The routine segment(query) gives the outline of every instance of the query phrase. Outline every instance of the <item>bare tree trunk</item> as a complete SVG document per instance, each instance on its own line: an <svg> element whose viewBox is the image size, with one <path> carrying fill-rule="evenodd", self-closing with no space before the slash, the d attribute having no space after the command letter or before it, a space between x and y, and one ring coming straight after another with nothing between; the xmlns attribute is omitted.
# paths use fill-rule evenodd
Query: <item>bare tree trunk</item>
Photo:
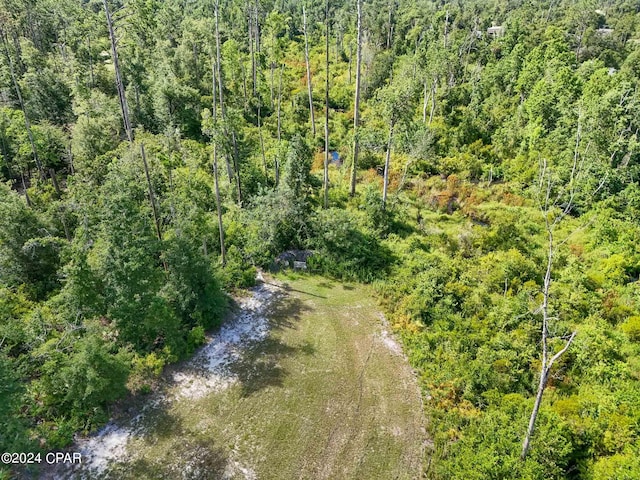
<svg viewBox="0 0 640 480"><path fill-rule="evenodd" d="M537 417L541 403L544 390L546 386L547 379L546 376L546 370L543 365L541 369L539 383L533 409L529 422L527 430L522 447L521 458L524 459L528 453L530 446L530 441L533 434Z"/></svg>
<svg viewBox="0 0 640 480"><path fill-rule="evenodd" d="M257 115L258 129L259 137L263 166L265 174L265 177L268 177L268 173L267 166L265 151L261 125L261 108L259 102L257 109Z"/></svg>
<svg viewBox="0 0 640 480"><path fill-rule="evenodd" d="M221 205L219 187L218 171L217 152L217 147L214 141L213 150L213 159L214 181L215 185L216 205L219 229L220 246L221 256L221 261L223 266L226 265L226 257L225 240L223 223L222 218Z"/></svg>
<svg viewBox="0 0 640 480"><path fill-rule="evenodd" d="M280 65L279 74L278 99L277 100L277 137L279 143L281 139L281 113L282 91L282 80L284 65L282 64Z"/></svg>
<svg viewBox="0 0 640 480"><path fill-rule="evenodd" d="M71 236L65 219L64 212L65 214L65 209L64 205L61 205L59 209L60 217L60 219L67 242L71 242Z"/></svg>
<svg viewBox="0 0 640 480"><path fill-rule="evenodd" d="M260 36L259 19L259 0L256 0L255 5L255 19L254 17L255 25L255 49L257 53L261 52Z"/></svg>
<svg viewBox="0 0 640 480"><path fill-rule="evenodd" d="M89 56L89 61L90 79L90 83L89 87L92 88L95 86L95 78L93 65L93 61L91 48L91 44L90 35L87 35L87 44Z"/></svg>
<svg viewBox="0 0 640 480"><path fill-rule="evenodd" d="M448 46L448 38L449 30L448 32L449 16L449 12L447 8L444 29L444 34L443 43L445 50Z"/></svg>
<svg viewBox="0 0 640 480"><path fill-rule="evenodd" d="M383 185L383 193L382 204L383 210L386 206L389 174L390 164L390 160L393 134L395 123L393 119L390 124L389 134L387 147L385 163Z"/></svg>
<svg viewBox="0 0 640 480"><path fill-rule="evenodd" d="M325 5L325 13L326 41L325 46L326 50L325 55L325 70L326 74L325 89L325 146L324 169L324 209L328 208L328 200L329 178L328 168L329 162L329 78L330 74L329 69L329 0L326 0Z"/></svg>
<svg viewBox="0 0 640 480"><path fill-rule="evenodd" d="M389 0L388 25L387 37L386 46L386 50L390 49L392 40L393 30L393 25L392 21L393 17L392 18L393 12L393 0Z"/></svg>
<svg viewBox="0 0 640 480"><path fill-rule="evenodd" d="M14 87L24 118L25 126L32 151L33 158L42 181L46 178L45 172L38 156L27 111L26 110L20 87L16 76L14 66L8 48L8 41L6 37L6 33L0 29L0 34L2 37L4 47L4 51L9 68L10 74Z"/></svg>
<svg viewBox="0 0 640 480"><path fill-rule="evenodd" d="M117 43L113 27L111 15L106 0L103 1L111 45L111 50L115 73L116 84L126 136L131 144L133 141L133 135L125 93L124 85L122 80L116 44Z"/></svg>
<svg viewBox="0 0 640 480"><path fill-rule="evenodd" d="M222 221L221 203L220 198L219 186L218 163L217 142L216 133L214 130L213 135L213 162L214 178L216 201L216 207L218 219L222 266L226 265L226 252L224 238L224 229ZM212 115L215 127L217 120L216 87L216 70L213 60L212 63L212 106L213 110Z"/></svg>
<svg viewBox="0 0 640 480"><path fill-rule="evenodd" d="M223 86L221 68L221 55L219 25L219 0L216 0L214 4L215 28L216 52L216 64L221 114L225 130L228 136L226 121L226 113L224 101ZM232 169L226 156L228 174L230 183L233 184L235 172L235 180L238 199L238 204L242 206L242 194L239 165L238 151L236 133L232 127L230 135L232 141L233 155L233 169Z"/></svg>
<svg viewBox="0 0 640 480"><path fill-rule="evenodd" d="M353 48L351 42L349 42L349 49L348 70L348 84L350 85L352 81L352 64Z"/></svg>
<svg viewBox="0 0 640 480"><path fill-rule="evenodd" d="M243 85L243 107L245 111L245 113L248 109L248 102L247 83L247 79L246 70L244 62L243 62L241 58L239 63L240 63L242 75Z"/></svg>
<svg viewBox="0 0 640 480"><path fill-rule="evenodd" d="M103 1L111 45L112 57L114 66L116 79L116 83L125 130L129 142L133 147L134 135L130 120L124 85L122 80L118 57L114 30L110 12L106 0ZM146 156L144 145L141 141L140 149L148 190L148 194L152 209L155 228L158 240L162 242L162 235L157 207ZM168 268L165 261L163 262L166 271Z"/></svg>
<svg viewBox="0 0 640 480"><path fill-rule="evenodd" d="M68 145L68 160L70 172L71 175L75 175L75 169L74 164L72 147L70 142Z"/></svg>
<svg viewBox="0 0 640 480"><path fill-rule="evenodd" d="M428 83L426 79L424 82L424 91L423 112L423 123L427 123L427 113L429 97L428 90Z"/></svg>
<svg viewBox="0 0 640 480"><path fill-rule="evenodd" d="M437 78L434 78L432 85L431 101L432 101L431 109L429 119L428 125L431 125L434 116L436 105Z"/></svg>
<svg viewBox="0 0 640 480"><path fill-rule="evenodd" d="M271 109L273 109L274 103L274 74L275 64L272 60L270 63L270 105Z"/></svg>
<svg viewBox="0 0 640 480"><path fill-rule="evenodd" d="M214 4L215 30L216 51L215 74L217 78L219 99L220 99L220 105L223 124L225 121L225 115L224 98L221 71L221 51L219 29L219 1L216 0ZM234 174L227 154L225 157L226 166L229 182L233 186Z"/></svg>
<svg viewBox="0 0 640 480"><path fill-rule="evenodd" d="M354 196L356 192L356 175L359 150L359 123L361 70L362 44L362 0L357 0L357 42L356 65L356 83L355 94L354 117L354 137L353 160L351 168L350 191L350 195Z"/></svg>
<svg viewBox="0 0 640 480"><path fill-rule="evenodd" d="M148 190L149 197L152 208L155 227L158 240L162 242L162 235L159 217L153 188L150 176L148 164L144 147L144 145L141 141L140 147Z"/></svg>
<svg viewBox="0 0 640 480"><path fill-rule="evenodd" d="M58 197L60 197L62 193L58 183L54 168L49 168L49 174L51 178L54 189Z"/></svg>
<svg viewBox="0 0 640 480"><path fill-rule="evenodd" d="M305 43L305 58L307 79L308 93L309 99L310 119L312 130L312 134L315 138L316 134L316 131L314 114L313 101L313 93L311 73L309 59L308 36L306 13L306 9L303 4L303 27Z"/></svg>
<svg viewBox="0 0 640 480"><path fill-rule="evenodd" d="M32 207L32 203L28 194L28 193L23 170L21 170L21 179L26 202L28 207Z"/></svg>
<svg viewBox="0 0 640 480"><path fill-rule="evenodd" d="M194 64L195 78L199 80L201 79L201 74L200 70L199 57L198 46L196 41L194 41L192 45L192 49L193 59Z"/></svg>
<svg viewBox="0 0 640 480"><path fill-rule="evenodd" d="M571 197L569 204L559 216L552 222L549 217L553 205L549 204L552 187L551 180L547 173L546 159L541 167L540 182L540 188L546 183L546 189L544 202L541 206L541 210L544 217L548 241L547 252L547 263L543 286L543 302L540 309L542 316L541 338L542 358L539 382L534 405L522 446L521 459L525 459L528 453L544 391L546 387L550 372L555 362L567 351L574 339L577 332L573 331L568 338L564 337L565 341L564 347L552 356L549 347L549 322L550 318L549 311L550 289L552 282L552 275L553 259L555 251L554 236L554 226L570 211L573 200L573 182L576 174L577 156L577 146L574 164L570 179ZM580 129L578 125L578 142Z"/></svg>
<svg viewBox="0 0 640 480"><path fill-rule="evenodd" d="M253 6L250 4L248 7L248 24L249 44L251 60L252 72L251 71L252 79L252 92L254 99L257 95L257 88L256 84L257 76L256 64L254 43L254 39L253 35L257 33L254 28L253 13Z"/></svg>

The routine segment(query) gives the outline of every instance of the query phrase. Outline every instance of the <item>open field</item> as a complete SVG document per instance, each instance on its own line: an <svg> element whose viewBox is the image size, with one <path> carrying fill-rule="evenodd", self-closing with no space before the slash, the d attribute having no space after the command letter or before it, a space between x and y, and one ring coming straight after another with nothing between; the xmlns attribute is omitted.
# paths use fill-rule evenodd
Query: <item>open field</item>
<svg viewBox="0 0 640 480"><path fill-rule="evenodd" d="M253 297L240 302L239 309L207 347L191 361L167 373L167 383L162 393L153 395L142 412L118 423L95 449L104 449L95 469L65 473L80 478L156 479L160 478L211 479L289 479L296 478L377 479L403 479L420 478L424 433L421 402L415 379L402 354L399 346L389 334L366 287L340 284L320 277L288 275L273 280L253 291ZM128 441L127 448L114 448L109 444ZM230 328L237 323L244 329Z"/></svg>

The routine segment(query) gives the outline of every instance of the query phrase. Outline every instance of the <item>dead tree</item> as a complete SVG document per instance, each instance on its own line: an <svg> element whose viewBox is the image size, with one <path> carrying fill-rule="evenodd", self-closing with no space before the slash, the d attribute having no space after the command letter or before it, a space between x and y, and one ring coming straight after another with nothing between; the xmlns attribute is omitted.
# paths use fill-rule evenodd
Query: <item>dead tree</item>
<svg viewBox="0 0 640 480"><path fill-rule="evenodd" d="M570 347L577 334L576 329L567 335L555 336L551 334L550 322L553 318L550 314L550 294L553 278L553 260L558 248L568 240L571 233L559 242L554 236L557 226L571 211L573 207L582 166L579 153L580 135L580 125L578 121L572 170L566 187L561 187L556 195L554 192L554 184L551 173L546 160L541 161L538 190L538 204L544 219L547 238L547 262L542 291L542 304L537 311L542 317L541 334L541 360L540 375L534 405L522 444L521 459L525 459L528 453L544 391L547 385L552 368L557 361ZM564 344L557 352L550 344L553 340L562 340ZM606 179L602 180L596 191L603 186ZM578 230L587 227L583 225Z"/></svg>
<svg viewBox="0 0 640 480"><path fill-rule="evenodd" d="M215 132L212 132L213 142L213 167L217 216L218 220L220 244L221 260L223 267L226 263L226 254L224 228L223 226L220 195L219 187L218 164L217 142L215 136ZM213 125L216 126L217 115L216 94L216 68L215 63L212 62L212 96L213 100L212 109Z"/></svg>
<svg viewBox="0 0 640 480"><path fill-rule="evenodd" d="M22 95L20 87L16 76L14 67L8 47L8 42L5 31L0 28L0 34L3 43L5 56L9 67L9 71L20 106L24 117L25 127L32 151L33 158L41 180L46 179L45 171L39 158L37 152L29 118Z"/></svg>
<svg viewBox="0 0 640 480"><path fill-rule="evenodd" d="M386 152L384 171L383 178L383 187L382 208L385 210L388 193L389 174L391 153L394 129L396 121L393 115L390 123L388 141Z"/></svg>
<svg viewBox="0 0 640 480"><path fill-rule="evenodd" d="M329 78L330 74L329 69L329 0L326 0L325 5L326 38L325 46L326 50L325 55L325 70L326 74L325 89L325 127L324 131L325 135L325 148L323 180L324 200L323 205L325 209L328 208L328 199L329 177L328 171L329 159Z"/></svg>
<svg viewBox="0 0 640 480"><path fill-rule="evenodd" d="M306 9L303 4L303 28L305 44L305 57L306 69L308 92L309 99L310 119L312 131L312 134L315 138L316 134L316 131L314 114L313 101L313 91L312 84L311 71L309 57L308 34L308 30L306 13Z"/></svg>
<svg viewBox="0 0 640 480"><path fill-rule="evenodd" d="M117 48L117 43L110 11L108 7L107 0L103 0L103 4L105 12L111 47L112 59L115 71L116 83L123 121L127 138L133 148L134 135L130 119L125 90L120 69ZM140 141L140 149L148 190L149 199L151 204L156 234L159 241L162 241L162 234L160 224L159 216L145 151L144 144ZM165 263L165 270L168 268Z"/></svg>
<svg viewBox="0 0 640 480"><path fill-rule="evenodd" d="M359 150L359 133L360 95L361 73L362 43L362 0L357 0L357 42L356 65L356 78L354 110L354 137L353 160L351 168L350 189L350 195L354 196L356 192L356 173Z"/></svg>
<svg viewBox="0 0 640 480"><path fill-rule="evenodd" d="M226 129L227 119L224 100L223 87L223 83L221 71L221 47L219 25L219 1L216 0L214 4L215 30L216 54L216 66L221 114L223 123ZM227 172L229 176L229 180L232 185L235 177L238 200L238 204L241 205L243 200L240 176L237 140L235 131L232 127L230 134L227 130L227 137L231 137L233 152L233 170L231 167L227 157Z"/></svg>

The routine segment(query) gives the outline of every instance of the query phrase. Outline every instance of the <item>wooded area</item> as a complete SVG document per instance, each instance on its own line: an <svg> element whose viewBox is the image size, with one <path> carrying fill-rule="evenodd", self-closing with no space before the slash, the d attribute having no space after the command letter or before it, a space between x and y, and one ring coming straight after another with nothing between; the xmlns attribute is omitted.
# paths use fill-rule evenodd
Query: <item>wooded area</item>
<svg viewBox="0 0 640 480"><path fill-rule="evenodd" d="M428 478L633 479L640 473L640 7L636 1L555 0L509 1L309 0L103 1L0 0L0 408L1 451L48 451L69 445L75 432L92 432L104 424L117 400L151 391L164 366L191 355L220 322L231 292L254 284L256 268L267 268L285 250L311 250L308 270L338 279L372 283L420 379L432 445L423 467Z"/></svg>

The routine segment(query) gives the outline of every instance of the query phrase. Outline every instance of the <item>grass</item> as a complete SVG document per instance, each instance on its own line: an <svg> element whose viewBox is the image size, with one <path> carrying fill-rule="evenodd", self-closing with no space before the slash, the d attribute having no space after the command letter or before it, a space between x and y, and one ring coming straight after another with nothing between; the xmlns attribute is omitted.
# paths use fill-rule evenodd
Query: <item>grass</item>
<svg viewBox="0 0 640 480"><path fill-rule="evenodd" d="M241 360L232 367L240 380L228 389L197 400L181 399L148 417L147 435L133 440L131 461L118 466L111 477L126 479L189 478L334 479L408 479L420 477L424 436L421 401L416 381L404 358L394 351L367 287L341 284L320 277L291 274L277 278L284 293L274 304L270 313L271 331L267 339L246 349Z"/></svg>

